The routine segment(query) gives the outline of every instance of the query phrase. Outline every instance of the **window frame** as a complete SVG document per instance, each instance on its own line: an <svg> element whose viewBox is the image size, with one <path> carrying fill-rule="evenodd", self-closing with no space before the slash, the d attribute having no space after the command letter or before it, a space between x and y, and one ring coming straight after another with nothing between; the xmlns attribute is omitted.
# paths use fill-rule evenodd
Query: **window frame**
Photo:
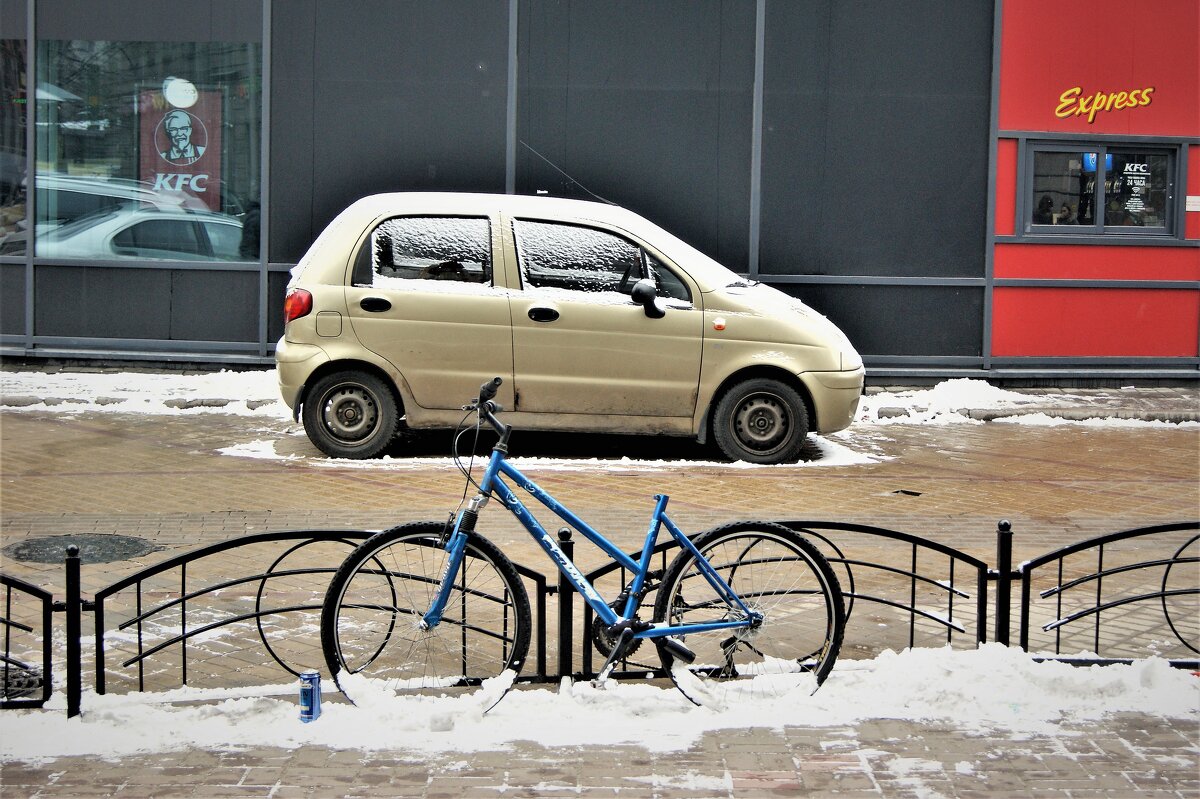
<svg viewBox="0 0 1200 799"><path fill-rule="evenodd" d="M1051 241L1067 238L1074 240L1083 239L1097 243L1115 243L1136 239L1142 242L1174 243L1183 240L1184 228L1182 217L1183 204L1179 200L1179 188L1185 185L1186 151L1178 142L1152 140L1088 138L1036 139L1022 139L1023 153L1017 188L1017 217L1015 231L1018 238ZM1043 153L1081 154L1093 152L1097 155L1096 184L1092 198L1095 210L1093 223L1087 225L1071 224L1065 225L1039 224L1032 222L1038 205L1035 193L1037 173L1035 168L1037 156ZM1104 210L1107 204L1106 186L1108 170L1106 162L1108 156L1123 154L1156 155L1167 157L1166 205L1162 213L1163 224L1154 226L1109 225L1105 223Z"/></svg>

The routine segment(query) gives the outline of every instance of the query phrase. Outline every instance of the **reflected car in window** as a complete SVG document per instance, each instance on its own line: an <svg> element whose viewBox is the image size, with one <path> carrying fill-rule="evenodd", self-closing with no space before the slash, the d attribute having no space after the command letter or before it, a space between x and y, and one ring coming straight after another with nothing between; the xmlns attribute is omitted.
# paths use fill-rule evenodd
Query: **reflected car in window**
<svg viewBox="0 0 1200 799"><path fill-rule="evenodd" d="M107 259L139 258L144 259L227 261L240 260L239 247L242 236L242 223L234 217L212 212L187 212L150 209L120 209L79 218L38 237L35 252L40 257Z"/></svg>
<svg viewBox="0 0 1200 799"><path fill-rule="evenodd" d="M809 432L832 433L851 424L863 386L862 358L837 327L793 297L734 273L648 220L617 206L553 198L497 195L408 193L370 196L350 206L324 230L294 270L285 301L285 331L275 350L281 392L317 448L334 457L365 458L382 454L402 429L453 427L484 378L504 377L499 400L507 410L506 419L519 429L674 435L713 441L728 458L760 463L795 461Z"/></svg>

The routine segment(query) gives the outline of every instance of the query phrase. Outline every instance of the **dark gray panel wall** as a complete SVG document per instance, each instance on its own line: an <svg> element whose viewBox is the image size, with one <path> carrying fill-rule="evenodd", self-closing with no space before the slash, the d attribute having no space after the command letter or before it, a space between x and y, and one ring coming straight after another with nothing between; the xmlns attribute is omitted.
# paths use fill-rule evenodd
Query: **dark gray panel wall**
<svg viewBox="0 0 1200 799"><path fill-rule="evenodd" d="M767 5L764 119L763 206L761 267L764 274L942 276L984 276L984 263L992 27L992 3L932 0L843 3L832 0L805 0Z"/></svg>
<svg viewBox="0 0 1200 799"><path fill-rule="evenodd" d="M38 266L35 273L35 334L44 336L132 338L237 342L258 340L257 273L159 269L91 268L84 266Z"/></svg>
<svg viewBox="0 0 1200 799"><path fill-rule="evenodd" d="M25 38L27 23L26 4L25 0L0 0L0 38Z"/></svg>
<svg viewBox="0 0 1200 799"><path fill-rule="evenodd" d="M282 337L284 329L284 311L283 307L286 294L286 287L290 277L289 272L271 272L268 276L268 330L267 337L269 341L277 341Z"/></svg>
<svg viewBox="0 0 1200 799"><path fill-rule="evenodd" d="M845 332L860 353L883 356L981 356L984 289L934 286L858 285L833 285L780 286L829 317Z"/></svg>
<svg viewBox="0 0 1200 799"><path fill-rule="evenodd" d="M261 42L262 10L260 3L241 0L102 0L37 0L37 38L48 40L144 41Z"/></svg>
<svg viewBox="0 0 1200 799"><path fill-rule="evenodd" d="M287 202L293 192L303 192L304 175L291 176L286 194L273 185L271 261L297 260L317 233L340 210L363 195L384 191L445 190L504 191L507 105L508 4L486 0L459 0L453 3L394 2L296 4L308 14L277 6L273 19L273 67L289 84L272 98L272 173L312 169L307 179L313 208ZM310 60L312 66L291 70L302 57Z"/></svg>
<svg viewBox="0 0 1200 799"><path fill-rule="evenodd" d="M747 258L755 4L749 0L693 2L687 1L601 3L532 0L521 4L519 52L519 138L588 189L575 185L523 145L518 145L517 192L530 194L542 188L554 195L591 199L589 191L648 216L732 268L745 270Z"/></svg>
<svg viewBox="0 0 1200 799"><path fill-rule="evenodd" d="M23 335L25 331L25 267L21 264L0 264L0 334Z"/></svg>

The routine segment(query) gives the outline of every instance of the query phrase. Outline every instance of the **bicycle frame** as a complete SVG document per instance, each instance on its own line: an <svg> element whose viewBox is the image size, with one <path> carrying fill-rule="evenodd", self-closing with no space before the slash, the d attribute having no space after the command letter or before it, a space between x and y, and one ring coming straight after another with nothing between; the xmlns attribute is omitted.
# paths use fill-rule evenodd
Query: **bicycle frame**
<svg viewBox="0 0 1200 799"><path fill-rule="evenodd" d="M656 638L725 629L747 628L761 619L761 615L750 609L724 580L688 538L667 515L665 509L670 497L660 494L655 496L655 503L639 562L633 559L507 461L504 447L497 447L493 452L480 484L480 493L470 508L477 511L493 494L517 518L604 623L611 626L633 617L648 574L655 543L663 526L682 547L693 554L703 576L729 608L739 610L744 617L736 620L718 621L673 626L668 623L632 631L634 638ZM635 576L619 616L565 554L558 544L520 500L502 477L508 477L563 521L578 531ZM453 533L445 545L450 557L433 605L422 619L422 626L433 627L439 622L451 587L462 561L467 535L460 530L465 510L457 518Z"/></svg>

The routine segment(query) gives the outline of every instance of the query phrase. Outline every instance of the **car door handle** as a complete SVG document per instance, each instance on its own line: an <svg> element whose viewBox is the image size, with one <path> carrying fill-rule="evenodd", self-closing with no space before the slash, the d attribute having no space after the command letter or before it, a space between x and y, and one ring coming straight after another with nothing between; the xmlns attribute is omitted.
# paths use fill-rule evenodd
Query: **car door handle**
<svg viewBox="0 0 1200 799"><path fill-rule="evenodd" d="M364 297L359 303L361 308L365 311L374 313L385 312L392 308L391 302L386 299L378 297Z"/></svg>
<svg viewBox="0 0 1200 799"><path fill-rule="evenodd" d="M540 307L537 306L529 308L528 315L531 320L544 323L556 321L560 317L560 313L555 309L547 307Z"/></svg>

